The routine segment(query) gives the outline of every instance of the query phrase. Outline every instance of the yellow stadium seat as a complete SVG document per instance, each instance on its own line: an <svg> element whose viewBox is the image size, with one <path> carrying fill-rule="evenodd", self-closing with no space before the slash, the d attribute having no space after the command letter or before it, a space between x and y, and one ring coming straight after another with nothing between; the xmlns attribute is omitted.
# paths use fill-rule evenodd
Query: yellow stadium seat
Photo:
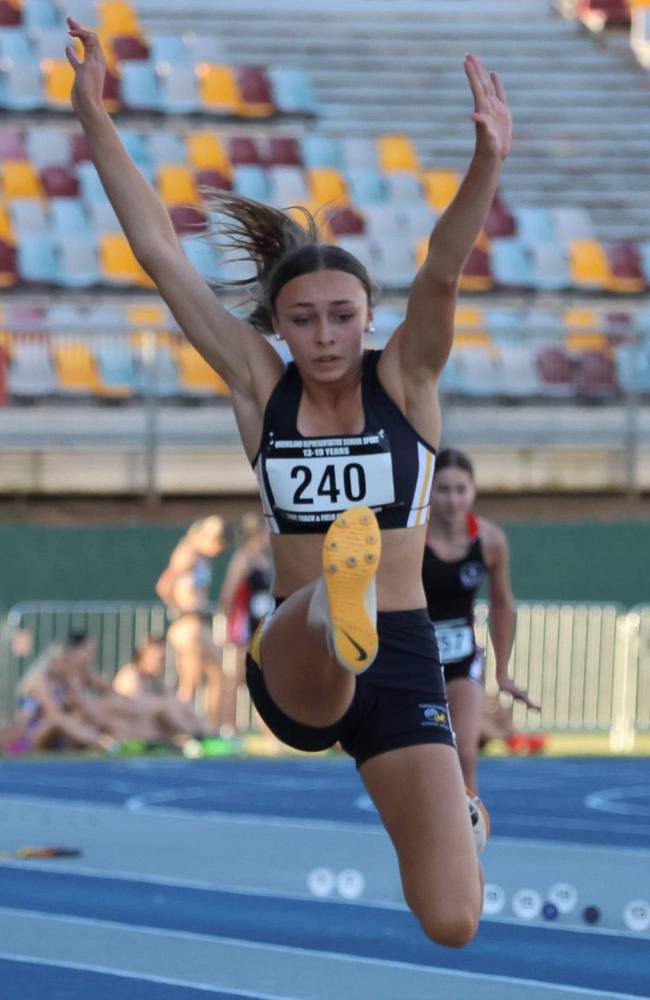
<svg viewBox="0 0 650 1000"><path fill-rule="evenodd" d="M612 356L612 350L608 339L606 335L602 333L583 333L576 332L572 333L567 333L564 338L566 349L573 353L580 353L586 351L596 351L610 357Z"/></svg>
<svg viewBox="0 0 650 1000"><path fill-rule="evenodd" d="M462 350L468 348L484 348L491 351L496 349L494 344L489 334L485 331L478 330L471 332L459 332L454 339L454 350Z"/></svg>
<svg viewBox="0 0 650 1000"><path fill-rule="evenodd" d="M572 280L575 285L584 289L605 289L609 287L612 280L612 275L606 253L602 245L597 240L572 240L569 245L569 267Z"/></svg>
<svg viewBox="0 0 650 1000"><path fill-rule="evenodd" d="M572 307L564 310L563 317L564 324L571 332L582 331L599 331L601 324L597 311L593 309L581 307Z"/></svg>
<svg viewBox="0 0 650 1000"><path fill-rule="evenodd" d="M242 111L242 99L236 79L229 65L200 62L196 67L201 103L206 110L227 114L240 115Z"/></svg>
<svg viewBox="0 0 650 1000"><path fill-rule="evenodd" d="M100 238L100 266L102 275L112 284L135 285L139 287L154 288L154 283L141 267L133 254L126 238L123 234L104 233Z"/></svg>
<svg viewBox="0 0 650 1000"><path fill-rule="evenodd" d="M43 193L40 180L37 172L30 162L26 160L6 160L3 167L3 194L6 199L27 198L41 198Z"/></svg>
<svg viewBox="0 0 650 1000"><path fill-rule="evenodd" d="M97 7L99 33L105 33L113 36L136 35L141 33L137 12L132 5L124 0L100 0Z"/></svg>
<svg viewBox="0 0 650 1000"><path fill-rule="evenodd" d="M217 136L209 132L203 131L190 131L185 139L188 152L188 161L192 167L198 170L203 169L209 169L216 170L228 177L232 174L232 166L225 146Z"/></svg>
<svg viewBox="0 0 650 1000"><path fill-rule="evenodd" d="M185 389L191 392L200 392L211 391L220 396L225 396L229 394L229 389L225 382L208 364L190 344L182 342L176 344L173 351L177 366L180 382Z"/></svg>
<svg viewBox="0 0 650 1000"><path fill-rule="evenodd" d="M61 389L65 392L87 393L93 395L99 394L101 389L101 382L94 357L89 347L79 341L61 341L52 345L52 352L57 379Z"/></svg>
<svg viewBox="0 0 650 1000"><path fill-rule="evenodd" d="M421 173L420 178L427 202L437 213L441 213L449 204L457 192L461 179L455 170L428 170Z"/></svg>
<svg viewBox="0 0 650 1000"><path fill-rule="evenodd" d="M41 60L41 66L44 82L44 91L47 103L51 107L66 109L71 108L70 96L74 78L74 72L67 60L57 60L46 58Z"/></svg>
<svg viewBox="0 0 650 1000"><path fill-rule="evenodd" d="M411 172L419 175L420 169L417 151L411 139L405 135L395 135L387 134L377 137L377 147L380 170L384 172Z"/></svg>
<svg viewBox="0 0 650 1000"><path fill-rule="evenodd" d="M455 329L461 331L484 331L485 325L485 319L483 311L475 307L459 306L456 310L454 320Z"/></svg>
<svg viewBox="0 0 650 1000"><path fill-rule="evenodd" d="M348 194L345 179L338 169L332 167L308 169L307 176L312 202L318 206L329 205L342 205L348 203Z"/></svg>
<svg viewBox="0 0 650 1000"><path fill-rule="evenodd" d="M0 202L0 240L12 245L15 245L16 241L11 218L7 207L4 202Z"/></svg>
<svg viewBox="0 0 650 1000"><path fill-rule="evenodd" d="M3 351L7 359L11 360L13 349L13 345L11 332L6 330L0 330L0 350Z"/></svg>
<svg viewBox="0 0 650 1000"><path fill-rule="evenodd" d="M170 206L196 204L199 200L199 195L195 181L189 169L181 165L168 165L159 167L157 175L157 186L160 197L165 204Z"/></svg>
<svg viewBox="0 0 650 1000"><path fill-rule="evenodd" d="M126 318L129 325L136 327L165 327L168 323L168 318L163 308L155 305L133 305L126 308Z"/></svg>

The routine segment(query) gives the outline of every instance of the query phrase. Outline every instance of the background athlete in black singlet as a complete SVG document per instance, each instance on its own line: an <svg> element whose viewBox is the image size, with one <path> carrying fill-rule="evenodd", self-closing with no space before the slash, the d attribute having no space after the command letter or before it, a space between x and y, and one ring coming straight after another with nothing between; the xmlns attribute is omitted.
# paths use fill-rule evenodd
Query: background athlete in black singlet
<svg viewBox="0 0 650 1000"><path fill-rule="evenodd" d="M515 629L515 604L510 584L508 543L504 533L496 524L471 514L476 494L472 464L464 453L451 449L444 449L438 454L431 493L431 506L423 564L423 580L429 614L435 627L441 661L444 668L450 714L455 733L464 777L467 785L476 791L476 771L481 719L484 701L484 651L477 646L474 631L474 602L479 587L487 576L490 630L496 660L496 677L499 690L525 702L531 708L539 708L508 676L508 665Z"/></svg>

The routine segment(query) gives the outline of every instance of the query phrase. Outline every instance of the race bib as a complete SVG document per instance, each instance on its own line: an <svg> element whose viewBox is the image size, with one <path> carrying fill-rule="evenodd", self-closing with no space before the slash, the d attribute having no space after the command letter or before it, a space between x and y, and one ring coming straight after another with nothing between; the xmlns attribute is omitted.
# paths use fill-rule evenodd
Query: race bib
<svg viewBox="0 0 650 1000"><path fill-rule="evenodd" d="M443 665L457 662L466 658L474 653L475 640L472 626L463 619L459 619L436 623L434 627L441 662Z"/></svg>
<svg viewBox="0 0 650 1000"><path fill-rule="evenodd" d="M272 451L265 460L265 467L275 506L287 516L299 521L333 520L338 512L354 505L381 507L394 501L392 460L383 431L378 433L349 438L317 439L302 441L274 441Z"/></svg>

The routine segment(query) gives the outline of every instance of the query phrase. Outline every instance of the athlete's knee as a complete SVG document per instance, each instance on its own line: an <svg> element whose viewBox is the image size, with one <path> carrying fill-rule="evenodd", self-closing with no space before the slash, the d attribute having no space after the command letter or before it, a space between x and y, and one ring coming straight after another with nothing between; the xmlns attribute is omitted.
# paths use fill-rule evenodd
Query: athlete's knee
<svg viewBox="0 0 650 1000"><path fill-rule="evenodd" d="M464 947L470 943L477 933L480 914L470 906L464 907L455 906L447 910L426 911L419 913L415 912L423 931L431 941L441 946L458 949Z"/></svg>

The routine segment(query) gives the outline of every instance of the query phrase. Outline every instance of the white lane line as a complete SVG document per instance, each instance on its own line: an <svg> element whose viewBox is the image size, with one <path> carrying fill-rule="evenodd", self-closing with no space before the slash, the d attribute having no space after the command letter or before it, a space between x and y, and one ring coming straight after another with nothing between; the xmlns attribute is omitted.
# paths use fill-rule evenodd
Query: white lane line
<svg viewBox="0 0 650 1000"><path fill-rule="evenodd" d="M53 919L52 915L35 911L11 910L0 906L0 916L18 917L37 923L41 920L48 924L61 924L74 927L79 931L98 929L109 932L115 930L128 932L129 936L158 938L158 943L147 953L156 956L168 954L165 949L173 948L175 940L208 944L213 950L214 966L218 968L218 954L214 954L214 948L223 947L231 956L234 948L239 950L244 958L244 968L254 972L261 967L254 962L255 953L279 957L292 956L292 960L324 960L342 967L384 969L387 973L398 970L422 974L427 976L482 983L484 989L494 984L517 988L516 996L520 997L520 987L546 991L607 1000L648 1000L645 996L627 993L623 994L537 980L490 973L486 974L401 961L346 954L322 950L255 942L238 938L228 938L188 932L174 932L157 928L96 919L64 916ZM74 941L75 951L83 950L83 940L78 936L65 935L66 942ZM31 936L30 940L44 940L43 934ZM229 989L225 984L218 987L225 991ZM122 953L111 949L110 954ZM297 981L292 970L294 986ZM11 933L13 925L4 933ZM194 985L183 981L183 985ZM139 978L148 978L148 974Z"/></svg>
<svg viewBox="0 0 650 1000"><path fill-rule="evenodd" d="M251 1000L287 1000L277 994L258 993L229 987L226 989L207 984L152 974L134 973L105 966L53 959L41 959L26 955L21 955L0 953L0 960L26 964L34 964L47 967L54 967L106 975L119 978L144 982L151 982L188 988L209 993L224 993L247 998Z"/></svg>

